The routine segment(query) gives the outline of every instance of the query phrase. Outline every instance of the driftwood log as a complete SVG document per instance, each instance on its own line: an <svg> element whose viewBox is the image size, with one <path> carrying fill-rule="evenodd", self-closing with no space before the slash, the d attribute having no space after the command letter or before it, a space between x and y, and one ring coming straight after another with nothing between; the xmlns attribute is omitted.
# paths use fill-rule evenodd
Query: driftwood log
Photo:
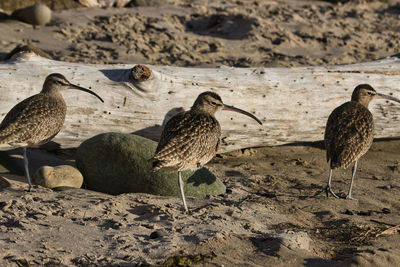
<svg viewBox="0 0 400 267"><path fill-rule="evenodd" d="M0 64L0 120L19 101L40 91L45 78L49 74L55 72L63 73L70 82L92 89L105 100L104 105L91 95L75 90L66 90L63 94L68 106L68 112L63 129L53 140L65 148L78 146L82 141L102 132L136 133L154 140L158 140L164 122L177 112L190 108L199 93L208 90L217 92L225 103L247 110L262 120L262 126L245 116L230 112L221 112L217 114L223 130L220 152L228 151L240 148L322 140L327 117L334 108L349 99L355 86L361 83L369 83L379 92L400 97L400 59L399 55L372 62L348 65L324 67L270 68L235 68L229 67L207 68L187 68L163 66L118 64L114 65L88 65L56 61L40 57L32 53L18 54L8 61ZM400 137L400 104L377 100L371 103L370 107L375 119L375 137Z"/></svg>

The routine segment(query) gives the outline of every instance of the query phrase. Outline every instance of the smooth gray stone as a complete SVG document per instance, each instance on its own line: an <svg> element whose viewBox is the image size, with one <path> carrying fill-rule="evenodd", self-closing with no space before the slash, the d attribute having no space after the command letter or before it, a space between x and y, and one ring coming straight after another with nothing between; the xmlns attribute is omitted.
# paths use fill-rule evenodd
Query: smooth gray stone
<svg viewBox="0 0 400 267"><path fill-rule="evenodd" d="M18 9L13 12L11 16L14 18L33 25L45 25L51 21L51 9L46 6L47 5L37 4L39 5L35 5L24 8Z"/></svg>
<svg viewBox="0 0 400 267"><path fill-rule="evenodd" d="M157 143L143 137L131 134L111 133L104 133L91 138L83 142L78 149L76 155L76 165L83 175L87 188L93 190L111 194L117 194L135 192L139 192L165 196L179 196L178 177L176 172L165 172L161 170L156 172L151 172L152 164L150 160L153 156L156 149ZM182 172L182 178L185 183L185 195L203 198L209 195L215 195L224 194L226 190L225 185L213 174L203 167L195 172L191 171Z"/></svg>

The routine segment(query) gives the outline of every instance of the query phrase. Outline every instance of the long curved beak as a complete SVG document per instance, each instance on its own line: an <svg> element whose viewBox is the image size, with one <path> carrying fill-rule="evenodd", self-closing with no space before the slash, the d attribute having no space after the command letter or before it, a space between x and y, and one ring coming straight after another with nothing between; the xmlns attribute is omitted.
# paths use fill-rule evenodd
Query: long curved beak
<svg viewBox="0 0 400 267"><path fill-rule="evenodd" d="M224 104L223 105L222 111L223 110L225 110L237 112L243 114L252 118L256 121L261 125L262 125L262 122L256 117L252 114L248 112L235 107Z"/></svg>
<svg viewBox="0 0 400 267"><path fill-rule="evenodd" d="M104 103L103 99L98 95L92 91L88 89L72 84L70 84L70 88L73 89L75 89L83 91L91 94L95 96L99 99L100 99L100 101Z"/></svg>
<svg viewBox="0 0 400 267"><path fill-rule="evenodd" d="M399 99L395 97L379 93L377 93L375 97L375 98L384 99L390 100L400 103L400 99Z"/></svg>

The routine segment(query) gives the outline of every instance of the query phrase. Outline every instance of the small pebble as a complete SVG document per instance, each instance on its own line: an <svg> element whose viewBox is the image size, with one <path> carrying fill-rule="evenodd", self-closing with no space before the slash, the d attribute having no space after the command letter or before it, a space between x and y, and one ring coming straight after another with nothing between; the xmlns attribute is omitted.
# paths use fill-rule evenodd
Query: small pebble
<svg viewBox="0 0 400 267"><path fill-rule="evenodd" d="M386 214L390 214L391 212L392 211L388 208L383 208L382 211L382 213Z"/></svg>

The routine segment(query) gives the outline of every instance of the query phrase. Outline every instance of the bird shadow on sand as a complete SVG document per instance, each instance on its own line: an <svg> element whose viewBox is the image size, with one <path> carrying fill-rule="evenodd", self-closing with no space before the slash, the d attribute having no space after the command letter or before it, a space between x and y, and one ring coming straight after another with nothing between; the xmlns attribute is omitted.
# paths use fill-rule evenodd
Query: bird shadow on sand
<svg viewBox="0 0 400 267"><path fill-rule="evenodd" d="M325 149L324 141L322 140L316 140L318 141L314 141L306 142L308 141L300 142L296 142L280 145L281 146L306 146L315 148L324 149Z"/></svg>
<svg viewBox="0 0 400 267"><path fill-rule="evenodd" d="M24 164L22 155L23 153L22 148L18 148L5 151L0 151L0 167L2 167L0 170L0 174L6 174L8 179L19 181L26 181L24 169ZM69 165L74 166L74 161L66 159L62 159L56 156L52 153L49 153L41 149L28 149L27 152L29 164L29 169L31 176L42 166L50 166Z"/></svg>
<svg viewBox="0 0 400 267"><path fill-rule="evenodd" d="M199 186L204 183L209 185L215 182L216 180L216 176L206 168L202 168L198 170L191 176L189 178L187 181L188 185L189 183L193 183L193 186Z"/></svg>
<svg viewBox="0 0 400 267"><path fill-rule="evenodd" d="M305 146L322 149L326 149L325 148L324 140L316 140L318 141L302 142L296 142L280 145L281 146ZM384 138L374 138L374 142L383 142L392 141L396 141L400 140L400 137L388 137Z"/></svg>

